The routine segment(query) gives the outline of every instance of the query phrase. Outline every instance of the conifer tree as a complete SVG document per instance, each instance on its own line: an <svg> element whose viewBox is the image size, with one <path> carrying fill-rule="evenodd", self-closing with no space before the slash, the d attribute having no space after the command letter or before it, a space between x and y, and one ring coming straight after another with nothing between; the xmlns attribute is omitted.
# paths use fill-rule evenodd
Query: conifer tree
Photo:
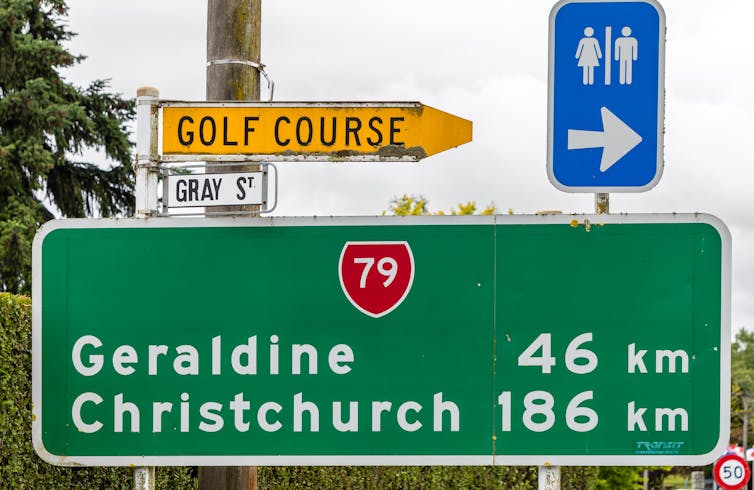
<svg viewBox="0 0 754 490"><path fill-rule="evenodd" d="M65 0L0 0L0 291L27 293L31 290L31 247L34 234L41 224L55 217L113 216L133 212L133 180L127 124L135 116L134 102L108 92L108 82L97 79L87 87L77 87L66 81L60 74L61 69L72 67L85 58L69 52L64 45L74 34L67 30L65 23L67 8ZM81 159L85 149L101 150L110 162L107 169Z"/></svg>

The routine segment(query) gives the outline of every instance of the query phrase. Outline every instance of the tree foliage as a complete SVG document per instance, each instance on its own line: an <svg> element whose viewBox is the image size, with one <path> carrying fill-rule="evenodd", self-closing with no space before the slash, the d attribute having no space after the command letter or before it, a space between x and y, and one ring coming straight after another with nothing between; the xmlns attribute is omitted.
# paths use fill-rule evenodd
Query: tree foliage
<svg viewBox="0 0 754 490"><path fill-rule="evenodd" d="M64 24L67 7L65 0L0 0L0 291L29 292L31 285L31 245L35 231L43 223L58 214L66 217L109 216L133 212L133 180L130 155L132 144L128 139L126 124L135 117L134 102L107 92L107 81L97 80L85 88L76 87L63 79L59 70L73 66L84 59L68 52L64 45L73 35ZM101 150L114 165L106 169L80 159L86 149Z"/></svg>
<svg viewBox="0 0 754 490"><path fill-rule="evenodd" d="M431 212L428 206L429 201L422 195L405 195L393 198L390 202L388 210L382 214L390 213L397 216L431 215L446 215L444 211ZM459 209L451 208L449 215L472 215L477 213L476 201L468 201L469 202L457 204ZM488 215L495 214L497 210L495 204L490 204L477 214Z"/></svg>
<svg viewBox="0 0 754 490"><path fill-rule="evenodd" d="M731 433L730 440L736 442L742 442L744 429L743 424L745 420L751 421L754 410L754 357L754 333L741 328L737 333L731 347ZM752 441L751 432L747 426L747 440L750 446Z"/></svg>
<svg viewBox="0 0 754 490"><path fill-rule="evenodd" d="M640 475L641 468L630 466L604 466L599 467L595 490L637 490L642 488L642 479Z"/></svg>

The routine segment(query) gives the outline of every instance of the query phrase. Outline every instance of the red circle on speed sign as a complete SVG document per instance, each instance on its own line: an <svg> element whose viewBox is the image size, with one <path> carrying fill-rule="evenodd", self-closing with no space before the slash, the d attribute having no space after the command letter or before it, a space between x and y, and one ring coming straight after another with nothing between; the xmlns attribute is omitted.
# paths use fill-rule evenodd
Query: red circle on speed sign
<svg viewBox="0 0 754 490"><path fill-rule="evenodd" d="M748 483L750 476L750 470L746 461L740 456L736 454L726 454L715 463L713 473L716 481L720 487L726 490L737 490L742 488Z"/></svg>

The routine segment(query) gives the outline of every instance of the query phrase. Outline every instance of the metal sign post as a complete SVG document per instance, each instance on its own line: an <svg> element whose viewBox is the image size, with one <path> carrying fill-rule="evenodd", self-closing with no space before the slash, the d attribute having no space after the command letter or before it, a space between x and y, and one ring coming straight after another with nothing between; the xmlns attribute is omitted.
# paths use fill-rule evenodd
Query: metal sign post
<svg viewBox="0 0 754 490"><path fill-rule="evenodd" d="M157 210L158 169L157 165L158 143L158 131L156 105L159 98L159 91L152 87L142 87L137 90L137 140L135 164L135 218L140 219L148 217ZM155 490L155 468L140 466L134 469L134 490ZM146 282L141 285L137 286L133 292L138 299L144 293L143 286Z"/></svg>
<svg viewBox="0 0 754 490"><path fill-rule="evenodd" d="M136 218L148 217L157 211L158 195L157 197L159 167L158 144L159 140L158 111L159 91L152 87L140 87L137 92L137 138L135 164L135 202Z"/></svg>
<svg viewBox="0 0 754 490"><path fill-rule="evenodd" d="M560 466L538 466L538 486L539 490L560 490Z"/></svg>

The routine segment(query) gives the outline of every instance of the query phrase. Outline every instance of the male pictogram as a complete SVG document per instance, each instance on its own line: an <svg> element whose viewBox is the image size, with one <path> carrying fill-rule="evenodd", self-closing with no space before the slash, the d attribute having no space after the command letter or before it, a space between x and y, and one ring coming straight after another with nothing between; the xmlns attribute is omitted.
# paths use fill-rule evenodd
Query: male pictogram
<svg viewBox="0 0 754 490"><path fill-rule="evenodd" d="M614 59L619 62L619 83L622 85L628 85L632 84L632 74L633 62L638 60L638 43L637 39L631 36L632 31L630 27L624 26L621 31L622 37L617 38L615 42Z"/></svg>

